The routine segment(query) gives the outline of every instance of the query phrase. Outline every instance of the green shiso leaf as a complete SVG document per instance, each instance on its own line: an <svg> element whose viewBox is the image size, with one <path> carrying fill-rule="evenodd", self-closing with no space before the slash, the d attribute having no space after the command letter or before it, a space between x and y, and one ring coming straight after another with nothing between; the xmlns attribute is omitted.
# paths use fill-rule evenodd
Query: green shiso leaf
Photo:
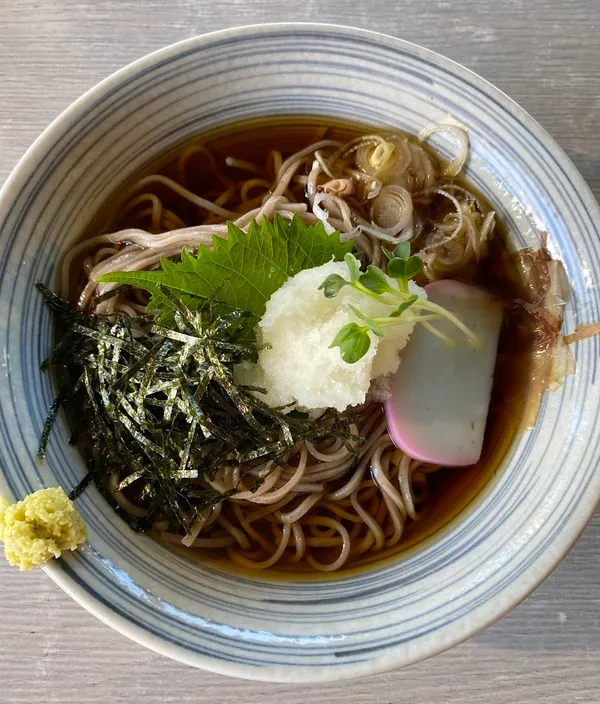
<svg viewBox="0 0 600 704"><path fill-rule="evenodd" d="M221 312L239 310L248 312L253 318L246 323L252 327L264 312L266 304L272 294L284 284L287 279L305 269L316 267L333 260L342 260L353 248L352 242L341 243L339 233L327 234L322 223L307 225L297 215L289 222L277 215L272 223L265 218L261 223L252 220L246 233L230 221L227 238L214 237L212 249L201 244L195 257L184 248L180 262L162 260L160 270L135 272L113 272L100 277L99 281L126 284L147 290L153 295L148 310L173 311L173 304L164 293L164 288L176 294L191 311L197 310L202 301L210 298L222 305Z"/></svg>

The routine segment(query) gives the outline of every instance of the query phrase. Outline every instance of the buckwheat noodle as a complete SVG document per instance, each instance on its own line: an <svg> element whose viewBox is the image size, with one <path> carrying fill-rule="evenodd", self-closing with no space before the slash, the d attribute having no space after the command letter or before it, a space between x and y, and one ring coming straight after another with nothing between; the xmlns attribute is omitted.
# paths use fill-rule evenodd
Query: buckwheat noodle
<svg viewBox="0 0 600 704"><path fill-rule="evenodd" d="M468 136L457 126L445 126L458 140L460 153L444 169L419 141L400 135L365 135L346 143L321 137L292 155L283 154L275 143L264 163L255 163L230 155L221 163L205 145L193 144L180 152L169 176L154 173L138 180L123 197L112 228L77 243L66 256L61 271L62 294L75 298L79 306L86 309L93 298L111 290L116 284L96 284L96 278L111 271L152 269L164 257L178 257L183 247L211 246L213 236L226 237L228 219L246 229L251 219L300 216L307 223L323 222L328 231L340 230L343 239L352 239L368 260L382 267L381 247L409 240L424 259L427 278L447 276L483 259L494 224L494 212L487 212L475 195L452 181L468 158ZM254 569L303 569L330 572L370 559L400 543L406 523L418 520L428 497L428 475L439 468L422 464L393 447L380 403L370 402L363 408L349 410L357 419L353 431L364 440L353 448L332 437L317 444L305 442L293 448L277 467L262 463L242 473L236 466L221 469L210 483L220 492L236 489L233 496L194 519L189 535L169 532L164 524L156 523L153 530L162 541L190 549L217 550L242 567ZM96 307L96 313L120 312L134 316L145 311L145 293L132 291L105 300ZM145 512L117 489L116 477L108 478L107 486L121 507L137 517ZM213 190L198 195L189 185L192 168L203 170L211 179ZM250 489L256 479L265 479L257 490ZM72 281L84 281L74 295ZM421 139L427 139L437 128L422 132Z"/></svg>

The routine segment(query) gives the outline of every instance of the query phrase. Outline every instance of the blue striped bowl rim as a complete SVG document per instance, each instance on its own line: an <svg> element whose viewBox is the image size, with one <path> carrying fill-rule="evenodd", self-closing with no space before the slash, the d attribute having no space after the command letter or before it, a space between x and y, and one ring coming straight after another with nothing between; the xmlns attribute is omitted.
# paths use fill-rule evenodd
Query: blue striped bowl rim
<svg viewBox="0 0 600 704"><path fill-rule="evenodd" d="M38 366L51 344L50 320L32 289L34 281L53 282L61 255L79 236L115 190L154 157L193 136L235 121L275 115L319 115L418 132L425 125L451 117L468 128L473 149L467 175L501 213L518 246L537 245L541 231L548 232L551 251L563 260L572 286L566 325L598 321L600 302L594 283L599 275L599 207L575 167L547 133L514 102L481 78L438 54L395 38L351 28L326 25L284 24L237 28L190 39L147 56L111 76L74 103L41 136L22 159L0 193L0 434L0 493L16 499L44 485L73 486L84 471L81 458L67 443L68 431L61 419L43 465L34 461L39 431L54 391L51 378L39 376ZM579 535L597 505L600 494L599 449L598 338L574 346L578 372L555 393L545 396L537 428L519 437L497 477L468 509L421 547L392 562L339 579L285 580L237 575L192 561L130 531L93 488L77 501L89 529L89 541L81 550L53 563L45 570L67 593L110 626L150 648L191 665L234 676L273 681L320 681L362 676L419 661L466 639L509 611L550 573ZM451 154L453 145L440 133L435 143L442 153Z"/></svg>

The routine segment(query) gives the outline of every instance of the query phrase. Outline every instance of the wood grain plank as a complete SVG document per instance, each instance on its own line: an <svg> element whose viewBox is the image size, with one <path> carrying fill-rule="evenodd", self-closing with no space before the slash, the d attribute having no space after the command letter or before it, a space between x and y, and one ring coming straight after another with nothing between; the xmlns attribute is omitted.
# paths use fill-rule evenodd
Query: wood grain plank
<svg viewBox="0 0 600 704"><path fill-rule="evenodd" d="M121 66L153 50L195 34L237 24L290 20L336 22L387 32L433 48L479 72L529 110L565 149L600 198L600 132L597 127L600 110L600 3L596 0L506 0L502 3L473 0L430 0L426 3L386 0L368 4L361 0L308 0L297 6L277 0L232 0L216 3L205 0L87 0L0 0L0 182L4 181L19 157L47 124L85 90ZM172 704L284 701L289 704L322 703L434 704L600 703L600 517L598 513L575 547L552 576L516 610L487 631L447 653L407 669L349 683L305 687L246 683L194 670L149 652L115 633L74 604L41 573L20 575L0 562L0 704Z"/></svg>

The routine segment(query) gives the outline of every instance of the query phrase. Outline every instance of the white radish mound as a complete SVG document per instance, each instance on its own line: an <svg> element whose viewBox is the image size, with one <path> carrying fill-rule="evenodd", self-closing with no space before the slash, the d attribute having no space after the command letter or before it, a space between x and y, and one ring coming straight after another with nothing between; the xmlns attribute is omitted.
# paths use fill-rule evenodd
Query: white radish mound
<svg viewBox="0 0 600 704"><path fill-rule="evenodd" d="M376 302L346 285L335 298L327 299L319 287L330 274L337 274L349 279L348 267L342 262L331 262L324 265L303 271L288 280L268 301L265 313L258 326L258 342L269 347L260 351L257 365L243 363L236 368L236 383L264 387L268 394L255 394L271 406L281 406L295 402L302 410L318 409L330 407L342 411L349 406L364 404L372 379L395 372L400 363L399 352L407 344L414 327L412 323L385 328L385 335L382 339L370 332L371 346L363 358L353 364L344 363L338 347L329 347L339 330L349 322L365 325L349 308L349 303L370 317L388 317L396 307ZM424 291L411 282L410 291L424 297Z"/></svg>

